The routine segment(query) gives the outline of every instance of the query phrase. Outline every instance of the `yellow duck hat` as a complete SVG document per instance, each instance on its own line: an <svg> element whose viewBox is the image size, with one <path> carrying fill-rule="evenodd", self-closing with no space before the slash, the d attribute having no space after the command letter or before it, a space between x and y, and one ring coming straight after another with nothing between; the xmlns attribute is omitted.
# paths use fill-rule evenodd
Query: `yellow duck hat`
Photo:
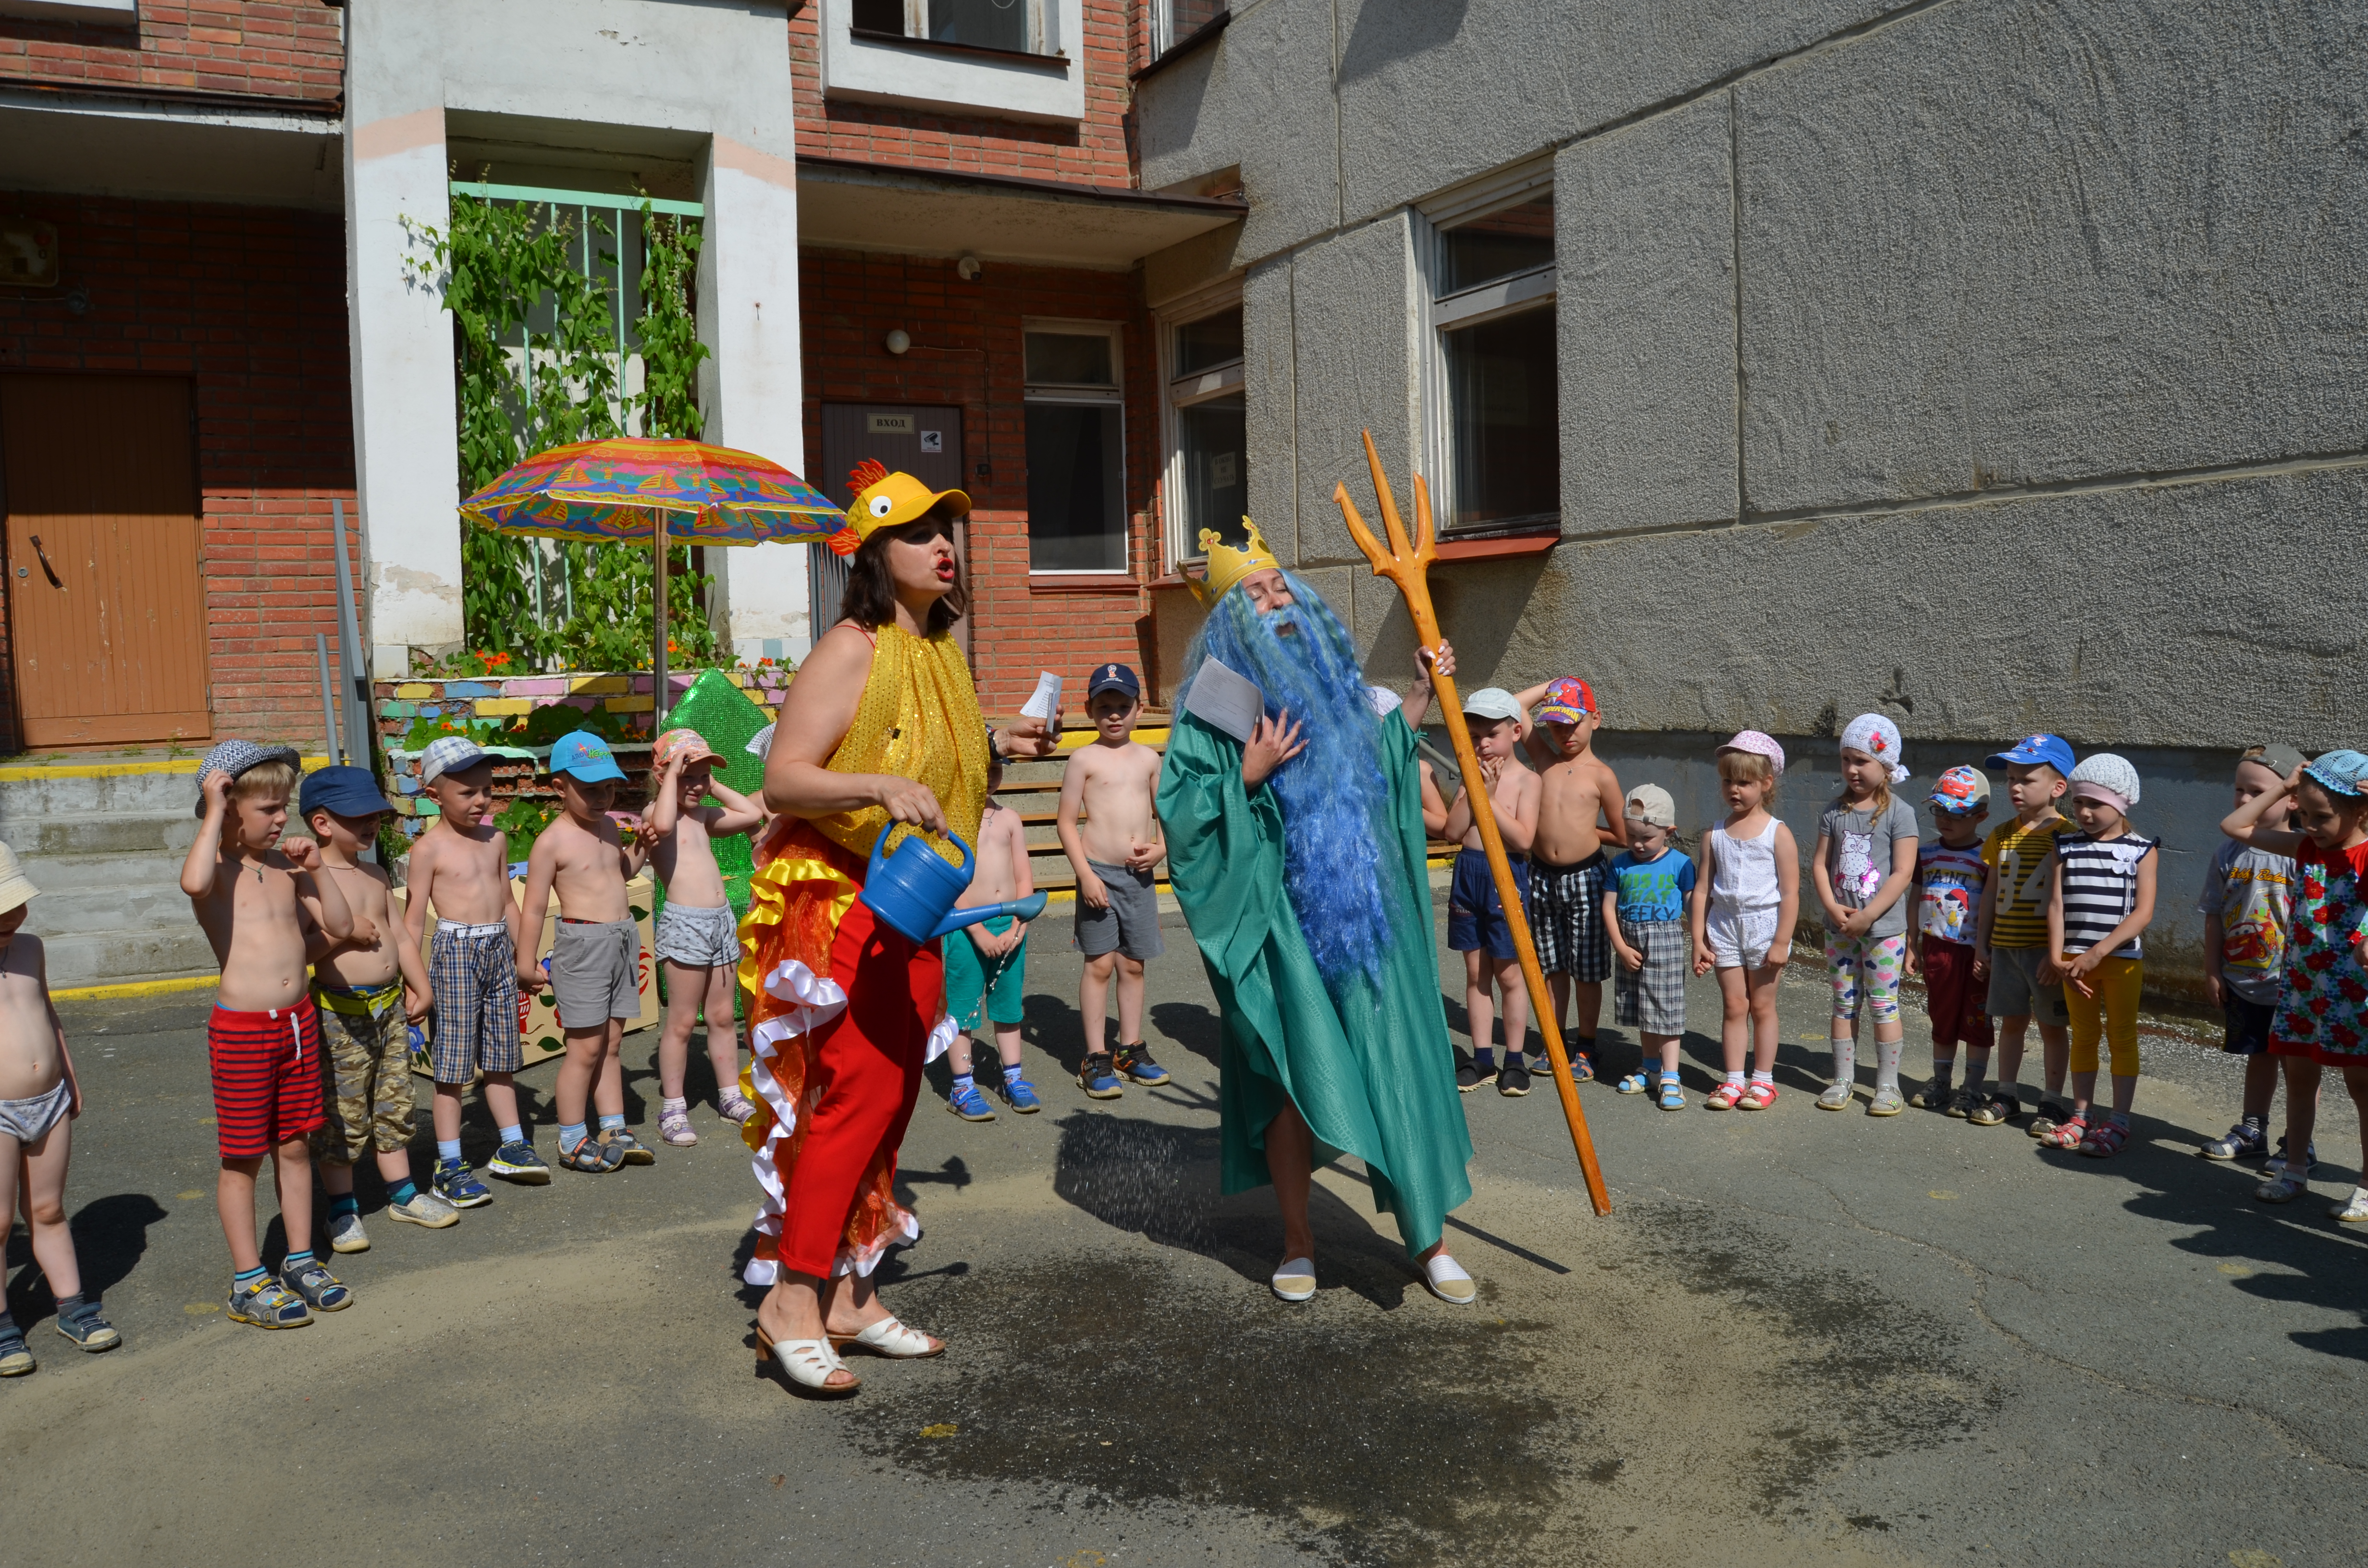
<svg viewBox="0 0 2368 1568"><path fill-rule="evenodd" d="M1203 606L1212 605L1249 574L1267 569L1280 569L1280 563L1268 546L1255 522L1246 515L1242 519L1247 536L1247 549L1236 549L1224 543L1214 528L1203 528L1199 537L1207 559L1206 574L1201 578L1187 577L1187 582Z"/></svg>
<svg viewBox="0 0 2368 1568"><path fill-rule="evenodd" d="M891 472L876 460L866 460L848 473L848 483L857 493L848 513L850 527L829 536L827 542L836 554L850 555L880 529L896 528L919 520L943 503L952 501L954 513L964 516L973 508L969 495L958 488L933 493L918 479L902 472Z"/></svg>

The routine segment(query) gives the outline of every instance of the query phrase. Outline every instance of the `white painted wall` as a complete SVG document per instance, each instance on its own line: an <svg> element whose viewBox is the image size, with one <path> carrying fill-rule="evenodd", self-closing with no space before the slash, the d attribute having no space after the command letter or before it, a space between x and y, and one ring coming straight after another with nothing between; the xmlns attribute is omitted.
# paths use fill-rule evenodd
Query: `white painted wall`
<svg viewBox="0 0 2368 1568"><path fill-rule="evenodd" d="M792 94L785 8L670 0L351 0L348 9L347 177L354 394L375 667L381 676L403 672L407 646L447 646L461 639L459 496L449 316L404 273L402 216L448 225L446 113L466 111L472 138L508 127L521 143L561 150L662 147L703 159L707 211L700 285L701 334L713 354L700 382L709 440L748 448L799 470L803 460ZM723 573L732 639L741 652L803 653L808 607L803 547L771 546L725 551Z"/></svg>

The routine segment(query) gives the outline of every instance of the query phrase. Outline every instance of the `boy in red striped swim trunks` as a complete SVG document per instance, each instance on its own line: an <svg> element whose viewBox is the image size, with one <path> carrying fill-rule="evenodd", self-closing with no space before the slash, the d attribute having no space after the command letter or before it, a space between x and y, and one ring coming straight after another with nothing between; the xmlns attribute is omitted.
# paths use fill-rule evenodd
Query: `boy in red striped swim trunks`
<svg viewBox="0 0 2368 1568"><path fill-rule="evenodd" d="M307 1138L325 1122L321 1072L322 1035L306 972L307 926L340 943L352 935L351 911L334 880L321 875L318 846L306 836L282 838L301 764L295 750L233 739L210 751L199 770L201 827L184 864L181 884L222 969L221 985L209 1026L209 1052L221 1157L217 1208L235 1271L227 1308L233 1319L271 1329L310 1324L313 1311L339 1311L353 1298L313 1253L312 1171ZM272 1156L289 1249L277 1279L265 1268L259 1254L255 1210L256 1178L266 1156Z"/></svg>

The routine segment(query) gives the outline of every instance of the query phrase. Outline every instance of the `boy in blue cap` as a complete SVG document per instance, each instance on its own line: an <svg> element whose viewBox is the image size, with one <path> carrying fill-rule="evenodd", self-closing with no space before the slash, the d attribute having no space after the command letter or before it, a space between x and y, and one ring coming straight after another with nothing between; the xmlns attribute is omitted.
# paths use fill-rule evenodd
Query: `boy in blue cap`
<svg viewBox="0 0 2368 1568"><path fill-rule="evenodd" d="M2041 733L1986 759L1986 768L2006 768L2015 817L1988 834L1981 856L1988 870L1976 923L1975 950L1989 960L1987 1012L1997 1021L1998 1061L1995 1091L1967 1112L1971 1125L1996 1126L2021 1113L2020 1075L2027 1027L2036 1018L2042 1041L2046 1096L2029 1130L2035 1138L2050 1132L2071 1113L2062 1098L2067 1064L2069 1016L2060 983L2043 984L2039 971L2051 962L2047 922L2056 835L2070 825L2055 805L2066 790L2075 762L2072 747L2059 736Z"/></svg>
<svg viewBox="0 0 2368 1568"><path fill-rule="evenodd" d="M371 1151L387 1190L389 1217L433 1229L455 1225L458 1210L432 1191L422 1191L412 1179L407 1150L416 1130L416 1107L411 1082L407 1025L427 1018L432 1003L428 976L407 926L393 917L389 877L379 866L359 860L391 807L368 768L337 765L315 771L302 781L299 810L319 844L324 876L336 882L352 915L352 932L340 941L315 931L307 945L313 970L312 992L323 1028L326 1122L311 1134L313 1153L330 1202L326 1233L333 1251L347 1255L370 1248L355 1192L354 1164Z"/></svg>
<svg viewBox="0 0 2368 1568"><path fill-rule="evenodd" d="M639 936L625 884L643 866L644 844L624 845L618 824L608 815L617 784L626 777L599 736L579 730L558 740L548 763L565 811L539 835L529 854L518 967L519 983L531 990L547 983L535 960L555 885L561 908L548 980L563 1029L566 1053L554 1087L562 1165L586 1174L612 1172L624 1163L652 1164L655 1155L626 1131L620 1051L624 1020L639 1016ZM597 1105L600 1137L587 1136L586 1097Z"/></svg>
<svg viewBox="0 0 2368 1568"><path fill-rule="evenodd" d="M1153 869L1166 852L1164 835L1155 803L1160 778L1160 755L1131 737L1140 708L1140 681L1131 667L1111 662L1096 667L1087 680L1087 711L1098 733L1094 743L1073 751L1065 767L1055 830L1076 875L1075 944L1086 959L1079 998L1086 1041L1077 1082L1091 1098L1118 1098L1128 1080L1145 1085L1165 1085L1170 1076L1152 1057L1141 1034L1145 960L1164 953ZM1115 973L1121 1038L1115 1053L1105 1048L1108 990Z"/></svg>

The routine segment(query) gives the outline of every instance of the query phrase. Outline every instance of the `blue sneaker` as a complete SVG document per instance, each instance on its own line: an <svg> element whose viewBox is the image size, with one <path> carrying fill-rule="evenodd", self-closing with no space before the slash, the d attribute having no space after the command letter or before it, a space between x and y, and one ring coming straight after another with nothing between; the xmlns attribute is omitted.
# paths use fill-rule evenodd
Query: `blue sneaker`
<svg viewBox="0 0 2368 1568"><path fill-rule="evenodd" d="M1077 1082L1090 1098L1106 1099L1121 1097L1125 1086L1116 1073L1111 1054L1108 1052L1097 1052L1087 1055L1083 1060L1077 1076Z"/></svg>
<svg viewBox="0 0 2368 1568"><path fill-rule="evenodd" d="M551 1178L551 1169L535 1152L530 1142L522 1140L501 1144L486 1167L491 1174L520 1185L547 1185Z"/></svg>
<svg viewBox="0 0 2368 1568"><path fill-rule="evenodd" d="M1119 1074L1137 1084L1151 1086L1165 1085L1171 1081L1169 1073L1152 1059L1143 1042L1119 1047L1114 1059L1114 1066Z"/></svg>
<svg viewBox="0 0 2368 1568"><path fill-rule="evenodd" d="M491 1192L474 1177L463 1160L438 1161L431 1183L432 1190L458 1210L484 1205L492 1201Z"/></svg>
<svg viewBox="0 0 2368 1568"><path fill-rule="evenodd" d="M1023 1077L1007 1081L1004 1093L1008 1102L1015 1112L1021 1114L1033 1114L1042 1109L1042 1103L1028 1081Z"/></svg>
<svg viewBox="0 0 2368 1568"><path fill-rule="evenodd" d="M982 1122L996 1119L996 1114L976 1084L956 1087L947 1101L947 1109L966 1121Z"/></svg>

